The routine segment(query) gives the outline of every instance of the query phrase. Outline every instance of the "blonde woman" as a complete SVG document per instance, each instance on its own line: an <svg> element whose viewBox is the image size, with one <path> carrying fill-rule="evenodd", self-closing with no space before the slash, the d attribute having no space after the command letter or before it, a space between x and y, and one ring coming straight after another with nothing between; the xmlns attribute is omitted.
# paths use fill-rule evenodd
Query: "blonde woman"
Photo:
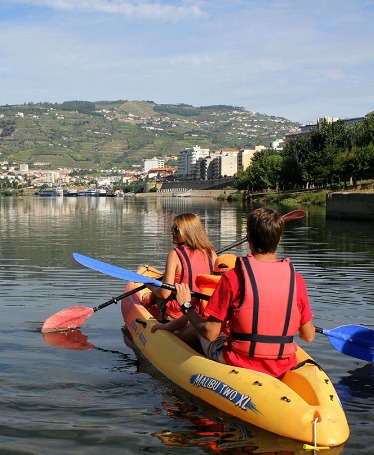
<svg viewBox="0 0 374 455"><path fill-rule="evenodd" d="M198 291L195 282L197 274L212 274L215 260L217 256L199 217L192 213L185 213L175 217L171 230L172 240L176 247L170 251L166 259L165 272L163 278L163 282L168 284L185 283L189 285L191 290ZM148 287L158 299L159 315L162 319L172 319L179 318L182 314L179 306L174 294L170 291L164 288L148 285ZM192 303L198 310L199 306L199 299L193 299ZM162 303L159 303L159 299L162 299Z"/></svg>

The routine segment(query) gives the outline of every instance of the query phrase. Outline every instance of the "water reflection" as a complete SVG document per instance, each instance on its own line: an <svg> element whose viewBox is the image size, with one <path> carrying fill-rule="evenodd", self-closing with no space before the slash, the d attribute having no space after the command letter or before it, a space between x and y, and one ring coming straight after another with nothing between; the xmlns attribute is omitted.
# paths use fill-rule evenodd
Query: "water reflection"
<svg viewBox="0 0 374 455"><path fill-rule="evenodd" d="M217 412L211 409L204 404L198 405L189 401L181 399L180 395L176 396L169 392L165 392L162 404L163 410L159 413L165 413L171 418L188 422L186 428L166 430L151 434L160 440L165 446L182 447L198 447L209 453L218 452L229 455L273 455L289 455L306 454L302 443L278 436L256 427L249 425L244 426L237 421L226 416L221 419L216 416ZM329 449L330 455L339 455L345 446Z"/></svg>
<svg viewBox="0 0 374 455"><path fill-rule="evenodd" d="M351 399L358 397L359 398L366 399L374 396L374 367L373 363L369 363L353 370L348 370L349 376L343 376L339 381L337 389L338 393L346 400Z"/></svg>
<svg viewBox="0 0 374 455"><path fill-rule="evenodd" d="M9 240L16 239L0 246L0 257L21 257L25 255L24 249L28 248L34 263L53 264L56 257L66 260L70 259L71 252L76 251L95 257L98 245L102 246L101 250L107 253L101 258L117 258L128 261L136 244L138 257L147 256L147 261L154 256L158 260L172 245L169 233L173 218L178 214L189 211L196 213L202 220L216 249L220 249L245 235L246 215L254 206L248 205L239 210L237 206L211 199L192 200L188 198L46 198L28 197L30 198L0 198L0 213L4 214L0 228L0 234ZM297 221L291 221L290 229L298 226ZM133 270L141 265L138 261ZM248 248L244 244L243 252ZM282 213L288 210L282 209Z"/></svg>
<svg viewBox="0 0 374 455"><path fill-rule="evenodd" d="M149 264L163 271L167 253L172 247L170 228L175 214L192 211L202 218L214 246L219 250L244 236L247 214L255 205L234 205L209 199L177 198L67 198L63 199L23 198L0 198L0 299L2 303L2 322L0 350L3 393L0 397L4 421L12 422L1 431L2 450L17 453L34 453L41 445L49 453L64 454L68 451L97 454L122 451L131 444L132 453L174 452L170 443L183 441L177 450L192 454L211 453L218 450L228 454L277 452L305 453L299 445L247 426L245 435L237 422L184 395L166 380L139 363L133 351L123 341L120 329L123 323L118 306L113 305L99 312L84 325L84 335L75 333L74 349L60 348L57 342L45 342L40 332L42 322L50 315L73 305L94 307L123 292L124 282L85 268L75 262L71 255L74 251L135 271L140 265ZM374 328L374 244L372 223L325 220L324 209L307 207L307 217L287 223L278 256L289 257L305 278L317 325L328 329L345 324L360 324ZM351 428L351 436L344 448L334 449L346 455L372 453L373 437L370 431L374 418L373 378L370 364L337 352L323 335L305 348L327 372L338 391ZM246 254L248 246L244 244L232 251L237 254ZM87 433L84 427L106 427L99 435L97 430ZM281 214L300 207L279 207ZM79 427L81 432L77 435L73 428ZM81 351L77 346L88 347Z"/></svg>
<svg viewBox="0 0 374 455"><path fill-rule="evenodd" d="M79 329L60 332L50 332L42 333L43 339L46 343L52 346L56 346L62 348L76 350L89 350L94 348L95 346L88 342L88 337L82 333Z"/></svg>

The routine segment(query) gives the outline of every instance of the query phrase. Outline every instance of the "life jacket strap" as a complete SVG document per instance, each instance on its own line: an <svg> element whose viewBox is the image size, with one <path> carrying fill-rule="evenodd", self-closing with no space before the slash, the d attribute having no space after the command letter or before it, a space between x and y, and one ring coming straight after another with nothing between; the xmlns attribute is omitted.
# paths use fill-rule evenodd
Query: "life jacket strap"
<svg viewBox="0 0 374 455"><path fill-rule="evenodd" d="M234 330L230 330L230 336L234 339L240 341L246 341L266 343L292 343L295 338L292 336L284 336L278 335L280 336L253 334L248 334L235 332Z"/></svg>

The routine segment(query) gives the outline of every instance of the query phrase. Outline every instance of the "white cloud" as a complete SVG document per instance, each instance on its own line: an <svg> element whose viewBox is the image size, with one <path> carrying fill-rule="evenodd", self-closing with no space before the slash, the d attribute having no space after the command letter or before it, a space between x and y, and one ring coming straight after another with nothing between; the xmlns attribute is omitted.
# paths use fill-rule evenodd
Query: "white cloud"
<svg viewBox="0 0 374 455"><path fill-rule="evenodd" d="M278 115L302 122L326 115L346 117L364 115L373 109L374 35L373 27L374 5L368 1L332 0L328 2L317 0L312 4L293 0L205 0L158 1L92 0L2 0L2 13L0 17L0 104L77 99L85 100L150 99L162 103L177 102L197 105L216 104L237 105L264 113Z"/></svg>
<svg viewBox="0 0 374 455"><path fill-rule="evenodd" d="M132 1L126 0L59 0L11 0L12 5L28 6L46 8L53 10L58 10L71 12L117 14L129 17L155 19L172 20L177 20L192 17L199 17L203 14L198 4L190 1L163 1L141 0L134 0Z"/></svg>

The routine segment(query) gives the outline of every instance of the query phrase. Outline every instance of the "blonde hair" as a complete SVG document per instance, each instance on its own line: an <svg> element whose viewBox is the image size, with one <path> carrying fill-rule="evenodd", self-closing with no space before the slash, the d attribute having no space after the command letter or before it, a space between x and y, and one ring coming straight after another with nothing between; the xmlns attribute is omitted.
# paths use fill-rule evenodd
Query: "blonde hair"
<svg viewBox="0 0 374 455"><path fill-rule="evenodd" d="M178 215L174 218L174 224L179 230L182 239L184 244L189 247L192 251L197 250L201 251L206 250L210 258L213 258L215 254L215 250L210 241L203 225L199 217L192 213L186 213Z"/></svg>

